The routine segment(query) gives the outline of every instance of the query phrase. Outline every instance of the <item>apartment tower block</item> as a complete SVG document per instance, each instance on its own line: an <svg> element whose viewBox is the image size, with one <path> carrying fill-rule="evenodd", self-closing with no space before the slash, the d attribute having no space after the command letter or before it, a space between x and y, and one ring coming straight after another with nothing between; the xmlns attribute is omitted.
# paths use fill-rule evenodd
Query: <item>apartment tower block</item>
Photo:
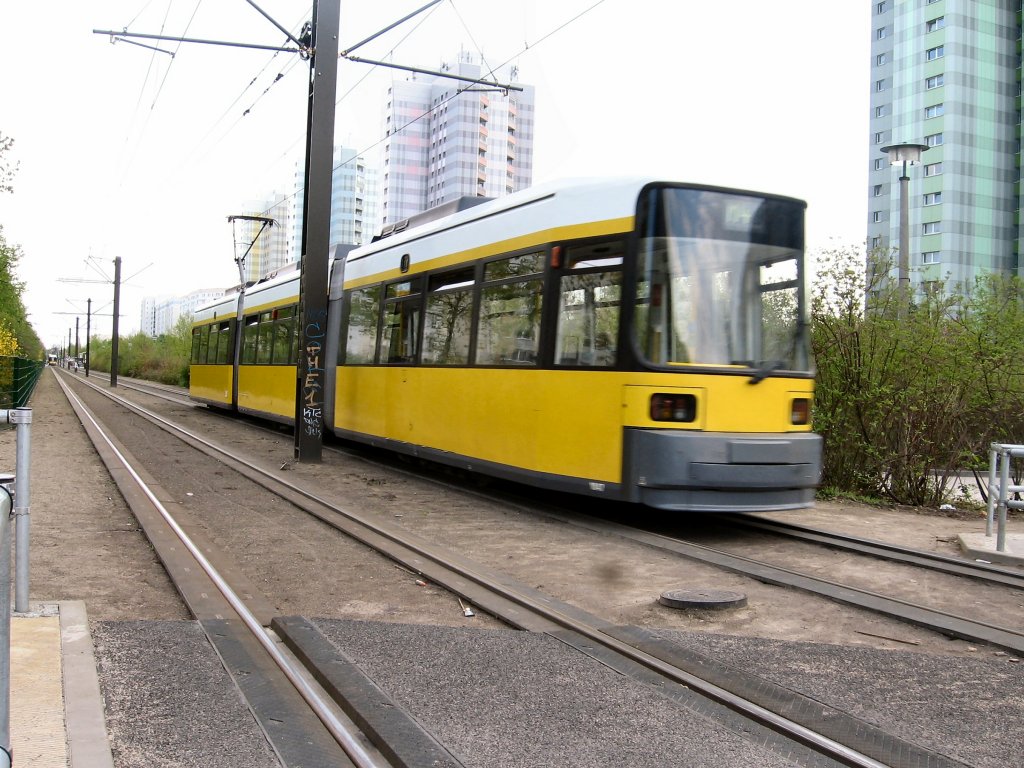
<svg viewBox="0 0 1024 768"><path fill-rule="evenodd" d="M908 168L908 215L910 281L914 292L970 287L976 277L992 272L1020 274L1020 146L1021 0L872 0L871 76L868 205L868 246L884 254L894 254L900 244L900 166L891 166L882 147L907 143L926 144L920 164ZM895 258L891 278L897 278Z"/></svg>

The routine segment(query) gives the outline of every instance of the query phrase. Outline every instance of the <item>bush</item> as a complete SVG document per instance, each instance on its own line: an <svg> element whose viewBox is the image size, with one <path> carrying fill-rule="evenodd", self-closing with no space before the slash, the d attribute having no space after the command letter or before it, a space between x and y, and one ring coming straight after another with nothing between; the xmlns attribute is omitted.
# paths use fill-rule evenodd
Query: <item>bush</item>
<svg viewBox="0 0 1024 768"><path fill-rule="evenodd" d="M887 497L898 503L937 506L945 499L959 470L986 464L990 442L1021 442L1024 432L1024 287L1016 277L990 276L979 280L968 292L924 295L911 304L888 279L890 261L873 253L865 270L860 255L839 249L819 256L821 289L812 299L812 341L818 369L814 424L825 441L823 484L849 493Z"/></svg>

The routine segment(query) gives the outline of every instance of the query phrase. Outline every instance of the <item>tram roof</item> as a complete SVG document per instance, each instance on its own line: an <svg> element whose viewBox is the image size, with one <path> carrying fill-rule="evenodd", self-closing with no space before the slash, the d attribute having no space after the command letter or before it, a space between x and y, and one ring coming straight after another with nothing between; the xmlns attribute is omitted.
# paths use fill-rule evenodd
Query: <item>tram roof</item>
<svg viewBox="0 0 1024 768"><path fill-rule="evenodd" d="M444 217L416 225L413 221L408 228L355 249L347 257L351 261L413 241L422 237L501 214L523 209L523 215L533 218L538 229L562 223L575 216L587 221L630 216L634 215L637 195L646 184L670 181L648 176L622 177L571 178L541 184L498 198L494 198ZM535 203L545 202L543 209L533 208Z"/></svg>

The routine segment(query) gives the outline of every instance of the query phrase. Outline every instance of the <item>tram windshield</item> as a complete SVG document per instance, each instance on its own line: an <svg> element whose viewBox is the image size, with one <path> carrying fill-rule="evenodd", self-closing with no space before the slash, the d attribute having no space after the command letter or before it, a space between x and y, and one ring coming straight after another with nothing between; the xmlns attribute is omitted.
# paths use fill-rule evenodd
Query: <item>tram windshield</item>
<svg viewBox="0 0 1024 768"><path fill-rule="evenodd" d="M797 201L687 188L652 188L641 201L638 216L639 235L635 324L636 346L649 362L659 365L689 364L746 366L757 369L753 376L762 378L775 369L806 371L810 369L803 270L803 204Z"/></svg>

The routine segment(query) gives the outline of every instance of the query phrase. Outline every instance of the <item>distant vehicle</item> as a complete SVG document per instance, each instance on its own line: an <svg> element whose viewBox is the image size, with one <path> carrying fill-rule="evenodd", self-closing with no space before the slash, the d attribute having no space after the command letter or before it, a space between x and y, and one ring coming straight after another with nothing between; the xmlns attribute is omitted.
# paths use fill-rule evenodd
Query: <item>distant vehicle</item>
<svg viewBox="0 0 1024 768"><path fill-rule="evenodd" d="M540 186L459 210L444 218L418 217L389 225L373 243L352 250L331 265L328 317L301 356L325 371L322 403L313 403L306 429L325 428L345 438L532 485L638 503L661 509L711 512L781 510L812 506L821 467L821 439L810 430L814 377L809 351L803 200L647 178ZM202 307L194 314L190 395L200 403L295 423L300 275L298 271L265 280L245 292Z"/></svg>
<svg viewBox="0 0 1024 768"><path fill-rule="evenodd" d="M57 365L58 359L56 354L52 353L48 355L47 362L48 365Z"/></svg>

